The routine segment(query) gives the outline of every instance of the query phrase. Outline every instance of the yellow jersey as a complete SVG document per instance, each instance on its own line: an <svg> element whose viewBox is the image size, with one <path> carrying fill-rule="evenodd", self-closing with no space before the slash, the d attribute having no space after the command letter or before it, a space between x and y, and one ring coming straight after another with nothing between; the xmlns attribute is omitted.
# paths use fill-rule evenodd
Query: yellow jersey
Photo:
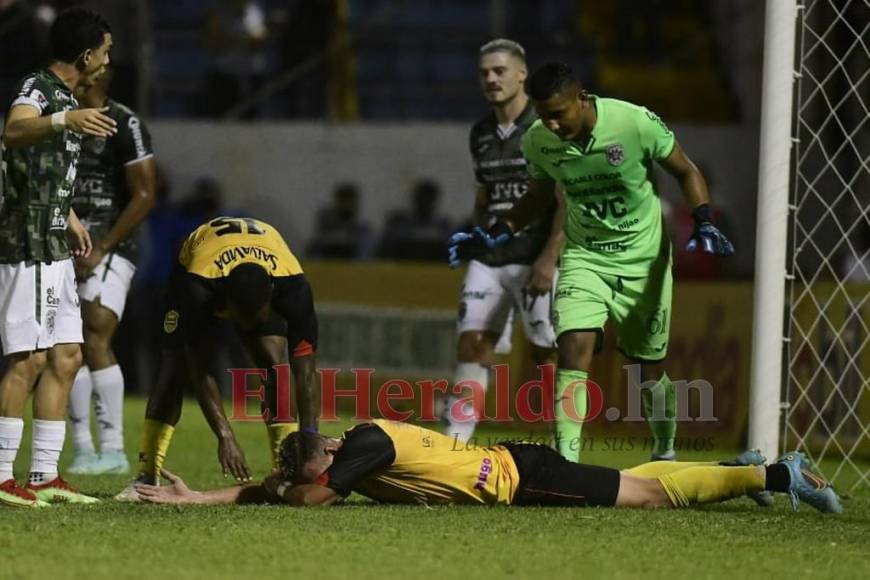
<svg viewBox="0 0 870 580"><path fill-rule="evenodd" d="M414 425L379 419L358 426L345 433L343 445L336 454L335 460L320 481L346 497L352 490L377 501L393 503L506 505L511 503L519 487L519 474L511 453L503 446L471 447L440 433Z"/></svg>
<svg viewBox="0 0 870 580"><path fill-rule="evenodd" d="M302 274L302 267L278 231L267 223L252 218L218 217L200 226L187 238L179 254L179 261L188 273L211 279L226 277L238 264L253 263L262 266L273 277L282 277Z"/></svg>

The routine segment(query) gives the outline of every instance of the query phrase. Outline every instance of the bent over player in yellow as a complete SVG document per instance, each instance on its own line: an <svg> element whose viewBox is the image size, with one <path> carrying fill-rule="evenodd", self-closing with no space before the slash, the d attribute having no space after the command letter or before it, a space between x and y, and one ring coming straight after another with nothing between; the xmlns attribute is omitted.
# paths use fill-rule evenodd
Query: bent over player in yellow
<svg viewBox="0 0 870 580"><path fill-rule="evenodd" d="M353 491L382 503L425 504L457 504L627 507L683 507L720 501L763 490L790 493L794 508L801 499L823 512L842 512L837 495L826 482L810 471L800 453L789 453L771 465L763 465L765 459L756 451L748 451L729 463L650 462L625 471L571 462L546 445L507 442L487 447L466 446L445 435L413 425L377 419L348 430L342 439L328 438L315 433L299 432L289 435L281 445L280 470L260 484L200 492L190 490L179 477L163 470L173 485L163 488L141 484L136 488L145 500L155 503L245 503L271 501L300 506L336 504Z"/></svg>
<svg viewBox="0 0 870 580"><path fill-rule="evenodd" d="M283 417L278 406L276 365L289 363L296 395L300 426L304 431L316 433L320 398L314 379L318 327L311 290L299 263L277 230L264 222L249 218L220 217L212 220L195 230L184 243L167 292L167 304L163 322L162 362L157 384L148 401L142 446L140 452L138 482L156 483L182 408L183 385L176 382L179 369L186 373L186 382L192 384L203 412L218 441L218 457L223 470L242 482L250 479L250 471L227 418L215 380L208 372L208 363L215 350L215 322L220 318L229 320L240 336L247 352L256 366L267 371L264 408L273 459L276 464L278 445L286 435L296 430L296 424ZM134 501L138 498L132 485L118 495L118 499Z"/></svg>

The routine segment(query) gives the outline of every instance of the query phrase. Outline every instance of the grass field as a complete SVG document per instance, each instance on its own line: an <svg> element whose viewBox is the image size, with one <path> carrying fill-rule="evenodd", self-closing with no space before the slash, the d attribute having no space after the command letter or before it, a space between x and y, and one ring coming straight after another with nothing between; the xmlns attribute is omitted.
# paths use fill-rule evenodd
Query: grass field
<svg viewBox="0 0 870 580"><path fill-rule="evenodd" d="M532 578L870 578L870 492L859 492L844 501L846 513L841 516L822 516L806 505L795 515L780 496L774 509L761 509L744 499L701 509L644 511L640 510L378 506L356 496L342 507L302 509L274 506L163 506L118 504L109 498L127 484L128 476L68 477L83 490L107 499L97 506L56 506L42 510L0 510L0 578L258 578L353 579L411 577L443 580L489 577ZM195 404L189 400L166 462L194 488L216 487L228 484L219 474L215 442ZM260 424L239 424L235 428L254 472L264 475L268 466L265 432ZM135 399L127 403L127 445L131 459L137 449L145 402ZM645 460L640 453L596 452L585 455L587 461L623 467ZM15 472L21 476L29 464L29 441L25 441ZM683 460L711 458L703 454L685 454Z"/></svg>

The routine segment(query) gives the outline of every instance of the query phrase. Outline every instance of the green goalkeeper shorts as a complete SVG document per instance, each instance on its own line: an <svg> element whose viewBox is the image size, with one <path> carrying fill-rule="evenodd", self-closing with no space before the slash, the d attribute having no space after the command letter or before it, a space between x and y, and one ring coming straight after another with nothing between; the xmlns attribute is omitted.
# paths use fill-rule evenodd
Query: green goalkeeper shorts
<svg viewBox="0 0 870 580"><path fill-rule="evenodd" d="M666 357L669 337L672 290L672 277L670 260L666 258L660 259L653 264L647 277L629 278L599 272L583 267L583 263L563 254L553 308L553 324L556 336L569 331L596 331L603 335L603 327L610 317L617 327L617 346L628 358L647 361L659 361Z"/></svg>

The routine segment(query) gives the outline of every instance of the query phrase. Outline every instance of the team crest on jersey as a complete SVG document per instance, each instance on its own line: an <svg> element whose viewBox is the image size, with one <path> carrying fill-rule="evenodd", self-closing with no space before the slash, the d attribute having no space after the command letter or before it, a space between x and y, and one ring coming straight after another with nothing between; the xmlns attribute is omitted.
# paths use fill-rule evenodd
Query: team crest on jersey
<svg viewBox="0 0 870 580"><path fill-rule="evenodd" d="M105 150L106 144L106 139L102 137L98 137L89 140L91 152L95 155L99 155Z"/></svg>
<svg viewBox="0 0 870 580"><path fill-rule="evenodd" d="M625 158L624 148L622 144L616 144L606 147L606 156L609 163L613 166L620 166L624 162Z"/></svg>
<svg viewBox="0 0 870 580"><path fill-rule="evenodd" d="M166 312L163 323L163 329L166 334L172 334L177 329L179 317L179 313L174 310L170 310Z"/></svg>

